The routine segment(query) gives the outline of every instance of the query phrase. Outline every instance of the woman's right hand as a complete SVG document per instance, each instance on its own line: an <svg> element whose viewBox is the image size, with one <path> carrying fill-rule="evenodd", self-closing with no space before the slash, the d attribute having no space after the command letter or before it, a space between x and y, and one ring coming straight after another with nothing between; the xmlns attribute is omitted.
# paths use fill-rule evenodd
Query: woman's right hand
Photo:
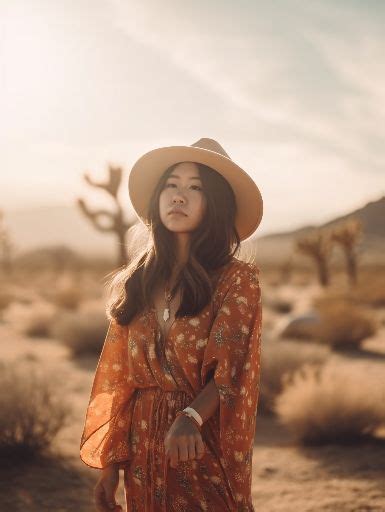
<svg viewBox="0 0 385 512"><path fill-rule="evenodd" d="M122 512L122 507L116 503L115 495L119 482L119 468L114 464L103 469L101 475L94 488L94 498L97 512Z"/></svg>

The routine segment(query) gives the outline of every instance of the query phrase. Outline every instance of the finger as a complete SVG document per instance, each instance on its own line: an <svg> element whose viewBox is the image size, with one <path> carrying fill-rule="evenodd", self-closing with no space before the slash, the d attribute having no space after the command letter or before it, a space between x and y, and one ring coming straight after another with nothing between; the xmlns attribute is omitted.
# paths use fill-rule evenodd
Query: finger
<svg viewBox="0 0 385 512"><path fill-rule="evenodd" d="M205 447L201 436L199 436L196 440L195 446L196 448L196 457L197 459L201 459L203 456L205 452Z"/></svg>
<svg viewBox="0 0 385 512"><path fill-rule="evenodd" d="M170 461L170 465L172 468L176 468L178 464L178 458L179 460L178 452L178 448L179 447L175 446L171 448L169 453Z"/></svg>
<svg viewBox="0 0 385 512"><path fill-rule="evenodd" d="M185 439L181 440L180 440L178 444L179 456L179 460L182 461L187 461L189 458L189 449L187 440L183 440Z"/></svg>
<svg viewBox="0 0 385 512"><path fill-rule="evenodd" d="M195 437L190 437L188 443L188 450L189 458L190 460L194 460L196 457L196 451L195 444L196 446Z"/></svg>

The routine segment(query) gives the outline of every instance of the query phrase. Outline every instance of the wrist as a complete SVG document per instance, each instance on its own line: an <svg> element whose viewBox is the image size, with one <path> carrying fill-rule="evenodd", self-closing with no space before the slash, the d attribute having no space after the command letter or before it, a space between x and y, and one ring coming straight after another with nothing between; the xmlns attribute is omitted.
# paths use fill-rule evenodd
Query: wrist
<svg viewBox="0 0 385 512"><path fill-rule="evenodd" d="M198 424L201 427L203 423L203 420L201 416L196 409L190 406L188 406L183 409L183 412L187 413L190 416L195 419L195 420Z"/></svg>
<svg viewBox="0 0 385 512"><path fill-rule="evenodd" d="M176 419L183 417L187 418L187 420L191 423L193 423L201 432L201 427L199 423L197 422L193 416L182 410L183 411L178 411L176 415Z"/></svg>

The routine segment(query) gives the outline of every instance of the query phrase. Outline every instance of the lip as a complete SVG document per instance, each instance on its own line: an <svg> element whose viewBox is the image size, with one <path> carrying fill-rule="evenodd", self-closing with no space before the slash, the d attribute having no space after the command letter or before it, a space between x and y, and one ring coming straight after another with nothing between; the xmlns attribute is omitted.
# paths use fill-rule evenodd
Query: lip
<svg viewBox="0 0 385 512"><path fill-rule="evenodd" d="M171 214L176 214L184 216L188 216L185 213L179 210L172 210L169 212L169 216Z"/></svg>

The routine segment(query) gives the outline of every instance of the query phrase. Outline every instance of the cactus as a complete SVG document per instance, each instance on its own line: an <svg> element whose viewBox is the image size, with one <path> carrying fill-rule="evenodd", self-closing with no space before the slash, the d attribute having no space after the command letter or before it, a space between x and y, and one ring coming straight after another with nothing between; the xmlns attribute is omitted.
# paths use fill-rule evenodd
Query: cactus
<svg viewBox="0 0 385 512"><path fill-rule="evenodd" d="M319 282L324 287L328 285L330 280L330 275L328 261L330 254L332 245L329 236L322 230L317 230L316 232L310 235L300 238L295 241L295 249L312 258L316 264Z"/></svg>
<svg viewBox="0 0 385 512"><path fill-rule="evenodd" d="M105 209L91 210L83 199L78 198L77 203L82 212L98 231L106 233L115 233L118 239L118 257L117 259L119 267L127 264L128 257L126 243L126 236L127 230L135 223L124 219L123 209L118 198L118 193L120 185L122 181L122 168L109 165L108 169L109 173L107 181L98 182L94 181L87 172L83 174L84 179L90 186L104 190L111 196L115 204L115 211L110 211Z"/></svg>
<svg viewBox="0 0 385 512"><path fill-rule="evenodd" d="M362 223L359 219L352 218L342 224L335 227L331 233L331 240L341 246L344 253L346 265L346 270L350 285L355 285L357 282L357 254L356 250L362 234Z"/></svg>

